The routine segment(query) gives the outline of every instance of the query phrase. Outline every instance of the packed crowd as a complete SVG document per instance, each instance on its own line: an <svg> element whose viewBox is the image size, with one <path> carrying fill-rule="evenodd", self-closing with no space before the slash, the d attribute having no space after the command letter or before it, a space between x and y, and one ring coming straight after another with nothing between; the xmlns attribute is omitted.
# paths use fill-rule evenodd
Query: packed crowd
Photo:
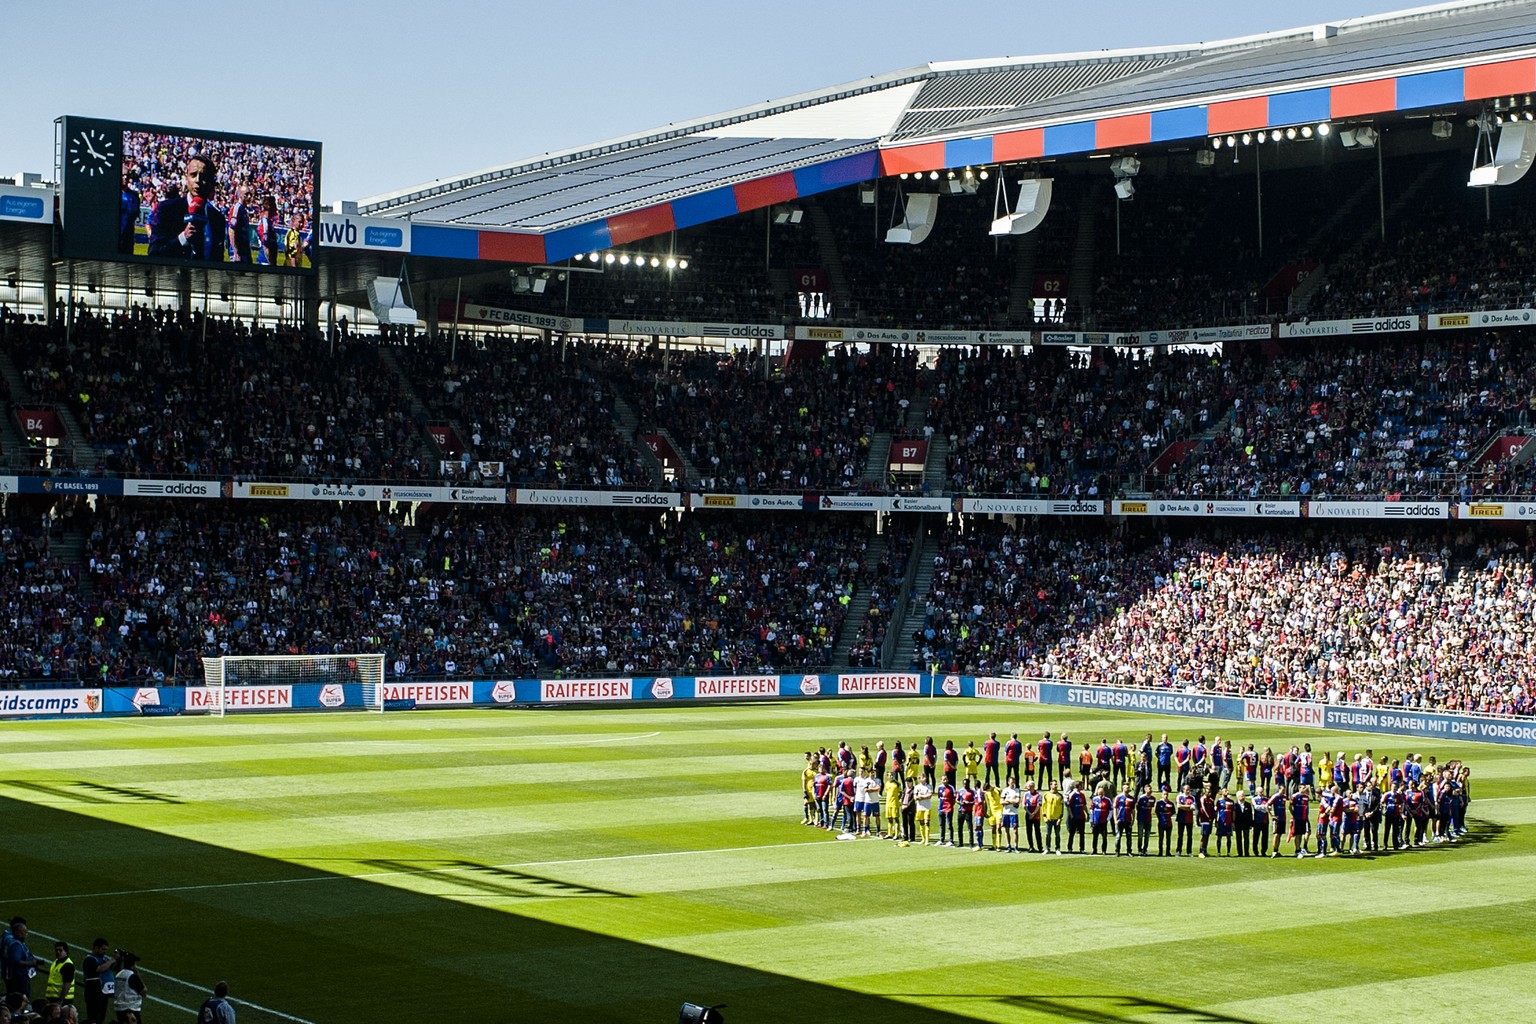
<svg viewBox="0 0 1536 1024"><path fill-rule="evenodd" d="M1536 550L1530 541L1475 536L1457 551L1450 539L1433 532L1312 533L1303 529L1142 540L1100 530L1017 531L995 523L950 533L939 553L923 619L914 632L914 664L977 672L1336 703L1523 716L1536 715Z"/></svg>
<svg viewBox="0 0 1536 1024"><path fill-rule="evenodd" d="M136 501L74 506L68 521L34 526L35 511L11 502L0 526L0 551L8 570L0 584L14 638L0 645L0 675L14 679L123 685L199 678L201 656L383 651L391 678L592 673L795 671L829 665L854 589L870 587L863 532L855 523L804 516L680 522L667 518L587 511L529 510L516 516L469 508L416 519L363 505L279 505L250 510L216 503ZM60 534L83 534L82 566L64 564L51 554Z"/></svg>
<svg viewBox="0 0 1536 1024"><path fill-rule="evenodd" d="M46 1024L52 1020L68 1024L141 1024L148 993L145 972L140 969L140 956L121 948L112 949L107 939L97 936L77 964L71 944L61 939L52 941L52 959L34 954L32 946L38 936L30 932L26 917L13 916L0 936L0 969L5 983L5 1002L0 1007L0 1024ZM199 1024L235 1024L236 1013L228 997L229 985L221 980L196 1012ZM83 1012L76 1006L76 999L83 1001Z"/></svg>
<svg viewBox="0 0 1536 1024"><path fill-rule="evenodd" d="M51 513L27 516L10 507L0 514L0 603L7 628L0 640L0 679L51 679L57 676L93 678L89 673L95 668L88 653L82 658L75 653L85 624L84 605L79 586L79 566L64 560L54 548L55 538L64 530Z"/></svg>
<svg viewBox="0 0 1536 1024"><path fill-rule="evenodd" d="M1111 497L1172 442L1204 430L1222 415L1246 366L1241 358L1226 361L1199 353L1163 352L1083 356L1065 349L1041 348L1020 354L1003 349L945 349L940 353L932 378L928 421L949 437L948 473L954 489L963 493Z"/></svg>
<svg viewBox="0 0 1536 1024"><path fill-rule="evenodd" d="M576 351L565 350L562 345L531 338L509 339L481 345L420 338L392 351L434 418L461 426L466 449L458 454L462 465L501 464L501 481L570 489L649 487L651 477L641 462L633 439L620 436L607 388L589 369L606 361L603 346L575 346Z"/></svg>
<svg viewBox="0 0 1536 1024"><path fill-rule="evenodd" d="M7 321L4 348L20 373L12 403L69 410L92 447L54 451L49 467L145 476L258 477L343 482L452 478L469 482L582 489L659 487L638 434L665 432L695 473L678 484L709 490L862 490L875 437L917 431L946 438L950 493L1110 498L1128 491L1201 498L1513 497L1536 493L1536 461L1489 447L1498 438L1531 432L1536 356L1508 337L1460 331L1356 343L1297 340L1265 350L1236 346L1229 352L945 347L926 366L917 350L894 346L813 348L802 340L781 361L754 352L576 340L407 336L381 339L339 330L333 339L150 308L107 316L80 309L71 329ZM446 425L461 444L434 451L430 432Z"/></svg>
<svg viewBox="0 0 1536 1024"><path fill-rule="evenodd" d="M1301 175L1264 173L1263 206L1272 213L1260 225L1255 198L1244 175L1219 176L1215 170L1184 176L1139 177L1136 181L1136 202L1100 206L1095 239L1096 288L1087 318L1071 325L1080 329L1139 331L1154 327L1173 328L1240 323L1253 324L1288 318L1289 297L1305 275L1301 268L1312 267L1335 243L1329 224L1339 217L1341 203L1351 210L1375 199L1375 163L1349 161L1309 168ZM1354 232L1341 232L1341 239L1354 239Z"/></svg>
<svg viewBox="0 0 1536 1024"><path fill-rule="evenodd" d="M1529 347L1492 338L1427 337L1423 339L1382 341L1367 345L1331 342L1295 347L1260 367L1254 362L1231 403L1231 415L1214 437L1159 479L1155 466L1149 484L1159 493L1178 496L1267 495L1349 498L1369 495L1470 496L1484 489L1508 495L1527 481L1523 472L1482 481L1473 462L1490 440L1504 432L1527 429L1536 388L1536 356Z"/></svg>
<svg viewBox="0 0 1536 1024"><path fill-rule="evenodd" d="M1055 740L1047 730L1039 739L1021 742L1017 733L1002 742L994 731L979 749L972 740L962 751L947 739L941 751L931 736L904 749L899 739L888 752L883 740L855 751L845 742L806 753L801 779L803 823L837 833L840 839L881 838L902 846L921 845L1042 854L1084 853L1150 857L1156 832L1156 856L1281 856L1285 840L1296 858L1380 853L1455 841L1466 834L1471 770L1457 759L1441 764L1411 752L1398 759L1376 758L1374 750L1314 754L1310 743L1259 749L1216 737L1172 745L1166 732L1155 746L1151 732L1133 746L1120 739L1075 745L1065 731Z"/></svg>
<svg viewBox="0 0 1536 1024"><path fill-rule="evenodd" d="M378 360L373 340L339 339L330 345L296 329L266 328L142 307L106 318L81 310L71 331L32 324L7 331L8 349L30 393L27 400L73 408L91 445L101 453L101 469L141 476L274 476L326 480L418 478L424 471L407 407L398 397L398 384Z"/></svg>
<svg viewBox="0 0 1536 1024"><path fill-rule="evenodd" d="M916 530L899 518L888 522L885 537L885 548L878 565L871 575L868 611L849 651L848 662L850 667L877 668L883 666L882 651L911 560Z"/></svg>
<svg viewBox="0 0 1536 1024"><path fill-rule="evenodd" d="M850 345L803 357L792 354L786 365L774 369L761 356L741 349L723 357L717 353L662 353L652 349L629 358L622 374L613 378L641 414L641 430L666 429L677 439L698 478L692 482L707 490L761 491L765 490L852 489L860 485L874 435L894 430L901 422L922 378L915 351L886 345L862 354Z"/></svg>
<svg viewBox="0 0 1536 1024"><path fill-rule="evenodd" d="M426 548L429 560L455 564L505 639L497 648L518 652L513 667L550 673L609 672L620 676L642 673L796 671L829 664L855 586L869 586L863 566L865 539L857 528L799 517L756 517L752 520L656 520L586 512L576 515L550 514L514 520L504 516L469 517L456 512L433 526Z"/></svg>
<svg viewBox="0 0 1536 1024"><path fill-rule="evenodd" d="M1385 316L1455 310L1510 309L1529 308L1536 300L1536 275L1530 258L1536 249L1536 222L1528 212L1528 193L1519 194L1495 216L1486 220L1481 190L1464 188L1466 163L1458 158L1427 167L1428 192L1445 198L1441 201L1417 204L1390 222L1386 237L1375 231L1356 242L1347 235L1332 239L1333 252L1323 254L1327 283L1313 295L1308 312L1313 319Z"/></svg>

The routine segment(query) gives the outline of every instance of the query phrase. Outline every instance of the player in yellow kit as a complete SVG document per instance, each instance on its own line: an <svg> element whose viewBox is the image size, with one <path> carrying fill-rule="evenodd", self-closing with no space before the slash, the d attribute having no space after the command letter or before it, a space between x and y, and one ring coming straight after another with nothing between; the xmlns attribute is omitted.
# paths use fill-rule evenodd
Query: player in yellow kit
<svg viewBox="0 0 1536 1024"><path fill-rule="evenodd" d="M991 848L995 851L999 849L999 835L1003 808L1001 790L994 786L985 786L984 794L987 816L987 821L991 831Z"/></svg>
<svg viewBox="0 0 1536 1024"><path fill-rule="evenodd" d="M816 802L813 789L814 781L817 771L812 752L807 751L805 755L806 761L802 774L802 784L804 804L804 817L803 824L810 825L815 823L815 812Z"/></svg>
<svg viewBox="0 0 1536 1024"><path fill-rule="evenodd" d="M899 823L901 806L901 796L902 788L895 775L891 774L886 781L883 794L884 800L885 838L894 840L899 838Z"/></svg>
<svg viewBox="0 0 1536 1024"><path fill-rule="evenodd" d="M961 754L961 758L965 779L974 784L979 778L979 772L982 759L982 754L975 746L972 740Z"/></svg>

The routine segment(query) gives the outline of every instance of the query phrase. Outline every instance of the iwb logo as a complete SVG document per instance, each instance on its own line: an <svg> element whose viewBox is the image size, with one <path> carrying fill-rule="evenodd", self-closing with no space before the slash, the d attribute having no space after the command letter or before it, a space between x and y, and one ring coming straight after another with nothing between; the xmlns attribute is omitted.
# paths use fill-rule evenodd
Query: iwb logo
<svg viewBox="0 0 1536 1024"><path fill-rule="evenodd" d="M322 214L319 230L320 245L330 247L393 250L408 250L407 226L382 222L377 219L362 219L341 215Z"/></svg>

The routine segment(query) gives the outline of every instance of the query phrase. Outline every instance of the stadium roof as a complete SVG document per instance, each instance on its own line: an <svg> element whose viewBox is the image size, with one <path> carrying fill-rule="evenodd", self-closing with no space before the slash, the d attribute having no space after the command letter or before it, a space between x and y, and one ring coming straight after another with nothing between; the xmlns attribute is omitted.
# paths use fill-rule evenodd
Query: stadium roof
<svg viewBox="0 0 1536 1024"><path fill-rule="evenodd" d="M1025 160L1193 140L1214 134L1427 109L1452 109L1474 101L1536 92L1536 0L1465 0L1457 2L1226 41L1151 49L933 63L379 196L358 204L362 215L412 218L415 251L423 255L539 262L610 247L888 174Z"/></svg>

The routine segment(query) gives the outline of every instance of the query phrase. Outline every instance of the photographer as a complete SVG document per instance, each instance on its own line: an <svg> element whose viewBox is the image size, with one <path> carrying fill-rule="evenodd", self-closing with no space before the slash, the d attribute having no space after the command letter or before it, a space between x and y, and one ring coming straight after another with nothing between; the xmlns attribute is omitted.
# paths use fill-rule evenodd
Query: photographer
<svg viewBox="0 0 1536 1024"><path fill-rule="evenodd" d="M142 978L135 968L140 959L133 953L118 949L115 953L115 959L119 966L115 979L114 1006L116 1011L118 1024L139 1024L142 1020L142 1009L146 994L146 988Z"/></svg>
<svg viewBox="0 0 1536 1024"><path fill-rule="evenodd" d="M228 999L228 984L221 980L215 987L212 996L203 1003L198 1015L198 1024L235 1024L236 1017L234 1008Z"/></svg>

